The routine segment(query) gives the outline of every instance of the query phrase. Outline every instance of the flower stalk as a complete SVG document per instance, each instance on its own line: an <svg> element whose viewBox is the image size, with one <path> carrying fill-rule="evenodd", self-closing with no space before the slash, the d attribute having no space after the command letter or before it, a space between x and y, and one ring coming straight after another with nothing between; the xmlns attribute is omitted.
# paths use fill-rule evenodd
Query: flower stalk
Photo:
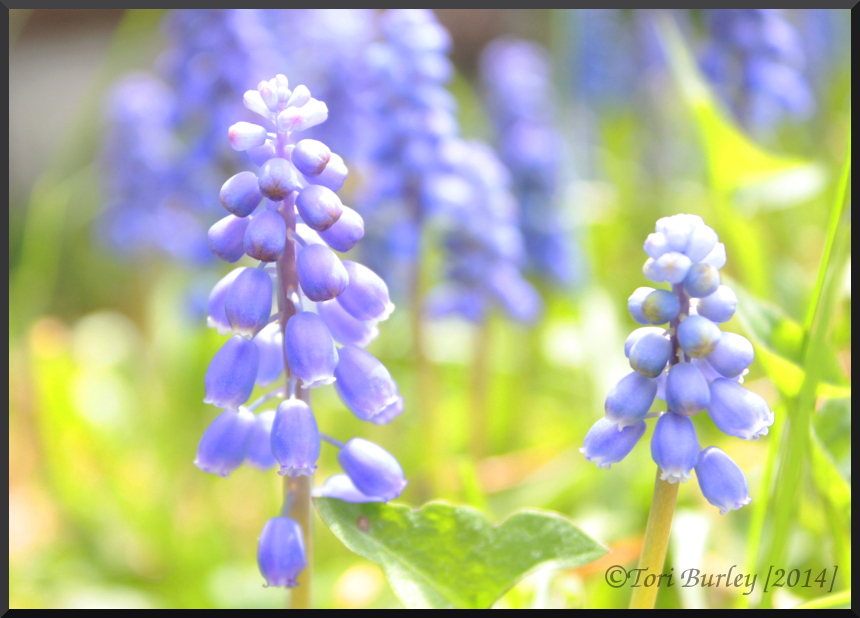
<svg viewBox="0 0 860 618"><path fill-rule="evenodd" d="M299 585L289 591L289 609L312 609L311 599L312 589L312 574L313 538L312 525L313 521L311 496L312 476L285 476L283 483L285 501L292 493L292 499L289 509L288 516L300 525L303 536L307 564L297 579ZM310 397L307 390L300 389L300 397L307 401Z"/></svg>
<svg viewBox="0 0 860 618"><path fill-rule="evenodd" d="M470 420L470 433L469 438L470 454L476 462L488 455L489 448L488 441L490 430L489 400L491 376L491 363L490 359L491 343L491 316L487 316L476 328L471 371L470 396L471 403L469 416Z"/></svg>
<svg viewBox="0 0 860 618"><path fill-rule="evenodd" d="M645 575L662 573L668 546L678 490L680 484L667 482L660 479L660 471L658 467L656 475L654 492L638 568ZM654 609L659 586L640 586L634 588L630 604L630 609Z"/></svg>

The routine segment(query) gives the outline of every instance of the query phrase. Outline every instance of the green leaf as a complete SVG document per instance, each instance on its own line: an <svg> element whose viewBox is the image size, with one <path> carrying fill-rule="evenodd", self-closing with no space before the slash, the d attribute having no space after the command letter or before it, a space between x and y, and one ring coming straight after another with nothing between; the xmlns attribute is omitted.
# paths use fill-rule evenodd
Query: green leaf
<svg viewBox="0 0 860 618"><path fill-rule="evenodd" d="M738 297L738 308L737 315L745 330L753 337L771 350L793 363L798 365L802 362L804 329L801 325L787 316L778 306L755 297L736 281L727 279L726 284L730 286Z"/></svg>
<svg viewBox="0 0 860 618"><path fill-rule="evenodd" d="M851 486L841 475L831 455L825 448L816 434L811 432L811 471L817 487L825 499L835 511L837 518L843 525L842 527L847 533L850 529L851 501Z"/></svg>
<svg viewBox="0 0 860 618"><path fill-rule="evenodd" d="M784 396L793 397L798 395L805 376L802 366L804 351L804 327L789 317L778 307L755 297L736 281L727 279L726 283L734 290L738 298L737 316L756 349L756 357L767 374ZM821 377L827 381L818 383L816 393L818 397L837 398L850 396L851 390L839 364L834 345L825 343L819 359Z"/></svg>
<svg viewBox="0 0 860 618"><path fill-rule="evenodd" d="M838 464L837 466L843 478L850 479L851 431L851 396L842 398L832 398L825 400L813 418L813 424L816 435L820 438L822 445Z"/></svg>
<svg viewBox="0 0 860 618"><path fill-rule="evenodd" d="M582 532L568 519L556 513L536 510L521 510L497 525L490 523L482 513L470 507L452 505L444 502L431 502L417 509L401 505L372 503L354 504L330 498L315 499L317 511L334 534L352 551L382 566L394 592L407 608L488 608L520 579L537 570L571 568L592 562L605 554L608 549Z"/></svg>

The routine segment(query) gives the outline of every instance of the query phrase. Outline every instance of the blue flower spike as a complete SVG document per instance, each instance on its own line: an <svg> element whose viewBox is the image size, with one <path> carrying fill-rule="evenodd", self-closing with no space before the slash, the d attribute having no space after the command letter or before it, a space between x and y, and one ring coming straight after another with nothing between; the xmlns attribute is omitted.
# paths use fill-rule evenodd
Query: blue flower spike
<svg viewBox="0 0 860 618"><path fill-rule="evenodd" d="M651 442L651 457L658 466L661 480L670 483L687 482L695 471L703 495L724 514L750 503L746 480L742 471L724 452L714 446L700 450L693 419L705 410L718 429L727 435L751 441L767 434L775 419L765 399L741 385L755 354L751 342L738 334L722 331L718 325L729 321L737 310L738 296L722 282L719 271L726 263L725 246L719 242L716 232L695 215L681 214L660 219L643 245L648 257L642 272L655 283L669 284L671 289L639 288L628 298L628 309L634 321L645 326L635 329L626 340L624 350L633 372L621 378L606 396L604 415L586 434L582 451L587 460L604 469L625 459L644 433L647 419L657 418ZM650 411L656 399L666 401L665 411Z"/></svg>
<svg viewBox="0 0 860 618"><path fill-rule="evenodd" d="M205 402L222 410L202 435L194 464L206 472L226 477L243 464L289 477L313 477L324 440L340 448L339 460L346 474L334 475L316 494L357 502L386 501L398 497L407 484L402 468L391 454L367 440L353 439L345 445L321 433L310 400L310 391L334 383L343 402L358 418L376 424L388 423L405 410L395 380L381 362L363 349L380 333L376 325L394 311L385 282L371 270L354 261L341 261L334 251L349 251L364 237L364 217L342 203L336 193L349 173L342 159L321 141L297 138L300 132L326 121L329 109L300 84L291 90L286 76L278 75L246 93L242 102L272 128L246 122L234 123L227 132L230 145L260 167L259 172L241 171L223 183L219 199L230 214L209 229L211 251L230 264L244 257L259 261L256 268L236 268L218 282L207 299L208 324L229 338L213 358L205 375ZM294 587L307 563L302 527L287 515L296 495L287 495L281 515L266 522L258 543L258 564L268 587ZM248 403L255 389L280 380L281 386ZM274 400L278 408L253 413L265 402Z"/></svg>

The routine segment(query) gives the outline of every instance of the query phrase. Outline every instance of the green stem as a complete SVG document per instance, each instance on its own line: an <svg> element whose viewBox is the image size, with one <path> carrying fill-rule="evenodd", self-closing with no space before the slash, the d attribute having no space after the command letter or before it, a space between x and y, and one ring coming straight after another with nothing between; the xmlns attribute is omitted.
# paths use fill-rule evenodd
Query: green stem
<svg viewBox="0 0 860 618"><path fill-rule="evenodd" d="M422 442L426 448L421 478L416 485L419 501L423 502L429 499L441 485L439 473L441 467L432 463L445 460L447 442L444 435L443 419L435 413L435 396L433 367L426 354L425 343L426 334L423 307L423 301L425 281L422 257L423 253L420 242L419 247L413 260L409 294L411 318L412 352L416 378L416 396L410 404L416 413L423 436Z"/></svg>
<svg viewBox="0 0 860 618"><path fill-rule="evenodd" d="M662 573L668 546L679 485L660 480L660 471L658 467L655 483L655 487L644 539L642 552L638 567L643 576L654 574L658 575ZM630 609L653 609L659 589L657 585L647 586L641 585L633 589L630 605Z"/></svg>
<svg viewBox="0 0 860 618"><path fill-rule="evenodd" d="M284 500L292 493L292 502L289 509L289 517L298 522L303 532L307 561L307 565L298 578L298 586L292 589L290 593L289 605L290 609L308 609L312 607L311 598L313 542L312 529L313 522L311 493L312 481L312 476L304 476L294 477L284 476Z"/></svg>
<svg viewBox="0 0 860 618"><path fill-rule="evenodd" d="M488 404L490 379L490 365L491 318L489 314L478 328L473 348L472 371L470 387L470 404L468 412L470 433L469 438L470 452L475 462L488 455L488 437L490 433Z"/></svg>

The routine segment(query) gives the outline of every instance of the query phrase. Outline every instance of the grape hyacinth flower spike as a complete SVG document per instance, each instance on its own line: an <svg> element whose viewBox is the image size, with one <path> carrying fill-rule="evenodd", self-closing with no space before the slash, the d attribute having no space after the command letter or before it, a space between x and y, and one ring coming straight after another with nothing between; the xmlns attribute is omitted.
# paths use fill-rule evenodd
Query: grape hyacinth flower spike
<svg viewBox="0 0 860 618"><path fill-rule="evenodd" d="M519 223L523 233L529 269L536 275L556 284L573 288L581 284L585 275L584 257L578 245L574 242L572 225L558 208L560 188L563 184L564 150L563 137L558 127L550 52L534 41L501 37L489 43L482 53L480 67L485 101L494 125L500 157L511 173L511 185L519 205Z"/></svg>
<svg viewBox="0 0 860 618"><path fill-rule="evenodd" d="M246 256L259 262L257 267L236 268L215 285L208 302L209 325L230 337L215 356L205 376L205 401L223 410L202 436L195 464L204 471L226 477L244 462L262 470L276 469L285 479L284 512L266 522L258 542L258 564L268 586L300 587L291 597L293 607L309 607L306 567L310 516L311 481L324 440L342 450L339 458L346 475L335 475L318 490L318 495L357 502L387 501L398 497L407 484L401 467L391 454L371 442L354 437L345 444L322 433L310 402L310 391L334 383L345 404L358 418L378 424L388 423L404 410L395 380L378 359L364 349L379 333L377 325L394 311L385 282L371 270L353 261L342 261L330 248L345 252L363 237L363 219L335 195L348 173L341 159L320 141L299 139L297 134L326 120L328 109L302 85L290 90L287 77L280 75L245 93L244 104L270 127L243 121L231 126L227 136L234 151L245 151L261 170L239 172L224 183L219 197L228 215L210 230L210 245L214 253L231 264ZM254 388L273 383L282 375L282 384L249 404ZM256 408L274 399L278 408L255 414Z"/></svg>
<svg viewBox="0 0 860 618"><path fill-rule="evenodd" d="M804 73L806 61L803 39L783 9L708 9L706 13L709 39L700 61L703 70L740 123L750 132L759 133L772 129L774 125L787 116L804 119L811 115L815 107L814 95Z"/></svg>
<svg viewBox="0 0 860 618"><path fill-rule="evenodd" d="M731 319L737 307L737 296L721 282L719 271L726 263L725 249L714 230L696 215L680 214L660 219L643 245L648 257L642 272L656 284L670 284L670 289L639 288L628 298L628 309L634 321L644 326L633 331L624 346L632 372L621 378L606 396L605 415L589 430L581 450L588 460L605 469L625 458L645 432L646 419L657 418L651 442L652 457L658 467L658 478L640 566L661 573L668 534L678 485L690 479L694 470L704 497L724 514L750 503L745 475L726 453L715 447L700 448L695 428L695 417L704 411L724 434L749 440L766 435L775 418L764 399L741 385L755 354L751 342L739 335L722 331L718 325ZM636 588L630 607L652 607L655 592ZM656 398L665 401L665 411L650 412Z"/></svg>
<svg viewBox="0 0 860 618"><path fill-rule="evenodd" d="M691 418L704 410L725 434L753 440L766 434L773 421L773 414L763 399L740 385L754 355L751 343L739 334L721 332L718 324L731 319L738 301L731 289L720 283L719 269L725 265L725 250L714 231L697 216L681 214L658 220L655 232L646 239L644 249L649 256L643 268L644 275L656 283L670 282L671 290L640 287L628 299L628 309L635 322L651 325L633 331L624 346L632 371L619 381L606 397L605 417L595 425L582 451L589 460L603 462L616 458L619 452L630 452L624 430L654 416L659 418L652 444L652 454L661 471L661 479L670 483L685 482L696 465L699 450ZM597 440L607 421L616 426L616 441ZM667 412L648 413L657 397L666 401Z"/></svg>

